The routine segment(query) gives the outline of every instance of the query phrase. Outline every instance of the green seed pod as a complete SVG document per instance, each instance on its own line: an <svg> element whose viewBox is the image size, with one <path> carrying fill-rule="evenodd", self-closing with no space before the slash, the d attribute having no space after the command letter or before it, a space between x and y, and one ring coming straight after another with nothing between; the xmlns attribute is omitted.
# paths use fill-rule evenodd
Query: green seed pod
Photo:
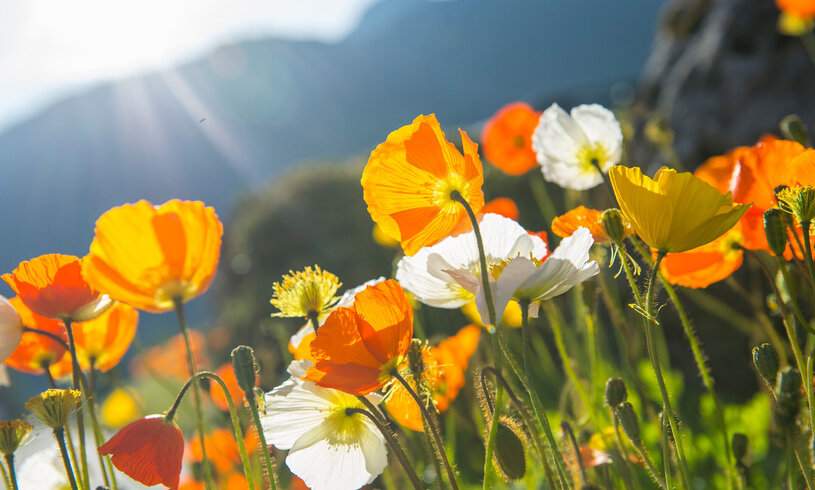
<svg viewBox="0 0 815 490"><path fill-rule="evenodd" d="M784 213L781 209L775 208L771 208L764 213L764 223L765 233L769 247L773 254L777 256L783 256L786 247L787 239L786 226Z"/></svg>
<svg viewBox="0 0 815 490"><path fill-rule="evenodd" d="M604 211L601 215L600 220L603 225L607 235L612 242L619 244L624 240L627 234L627 228L625 224L625 219L620 209L612 208Z"/></svg>
<svg viewBox="0 0 815 490"><path fill-rule="evenodd" d="M622 427L625 433L635 446L639 446L641 441L640 436L640 429L637 416L630 402L624 402L615 407L614 411L618 421Z"/></svg>
<svg viewBox="0 0 815 490"><path fill-rule="evenodd" d="M626 401L627 395L626 387L624 381L618 377L608 378L605 389L605 404L613 408Z"/></svg>
<svg viewBox="0 0 815 490"><path fill-rule="evenodd" d="M746 455L748 447L748 439L746 435L742 433L734 433L732 437L732 443L731 443L735 459L738 462L742 462Z"/></svg>
<svg viewBox="0 0 815 490"><path fill-rule="evenodd" d="M778 409L776 416L778 424L783 427L788 428L794 424L800 408L800 403L802 383L801 377L797 370L791 367L788 367L781 371L778 376L776 391L776 397Z"/></svg>
<svg viewBox="0 0 815 490"><path fill-rule="evenodd" d="M499 472L506 481L518 480L524 477L526 470L525 447L523 433L517 423L512 419L508 417L500 417L495 439L494 454L494 463Z"/></svg>
<svg viewBox="0 0 815 490"><path fill-rule="evenodd" d="M768 343L764 343L752 349L753 362L757 371L764 380L771 386L772 386L776 379L779 367L779 358L774 348Z"/></svg>
<svg viewBox="0 0 815 490"><path fill-rule="evenodd" d="M811 147L810 138L808 130L805 124L801 120L799 116L795 114L791 114L782 119L779 125L781 131L785 138L791 140L795 141L806 147Z"/></svg>
<svg viewBox="0 0 815 490"><path fill-rule="evenodd" d="M235 348L231 353L233 369L239 386L246 394L253 393L255 385L257 370L257 366L253 349L248 346L241 345Z"/></svg>

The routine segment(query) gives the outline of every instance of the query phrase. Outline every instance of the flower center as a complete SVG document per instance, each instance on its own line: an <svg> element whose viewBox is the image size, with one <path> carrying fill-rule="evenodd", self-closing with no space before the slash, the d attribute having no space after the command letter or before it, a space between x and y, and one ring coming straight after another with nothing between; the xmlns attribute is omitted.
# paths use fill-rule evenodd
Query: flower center
<svg viewBox="0 0 815 490"><path fill-rule="evenodd" d="M364 408L362 404L353 396L343 394L335 400L329 414L326 418L324 423L330 444L345 444L359 440L361 432L365 429L365 425L362 419L363 415L346 413L346 409L351 408Z"/></svg>
<svg viewBox="0 0 815 490"><path fill-rule="evenodd" d="M724 260L734 260L741 250L740 247L744 240L742 233L735 231L731 231L725 235L720 245L720 250L723 256Z"/></svg>
<svg viewBox="0 0 815 490"><path fill-rule="evenodd" d="M466 200L470 193L468 181L460 174L453 173L442 179L437 180L433 194L433 203L439 208L442 213L451 214L459 211L460 203L451 197L452 193L456 190Z"/></svg>
<svg viewBox="0 0 815 490"><path fill-rule="evenodd" d="M576 158L584 172L591 172L598 171L598 167L602 169L604 165L609 159L609 152L603 144L599 143L593 145L588 143L579 148Z"/></svg>
<svg viewBox="0 0 815 490"><path fill-rule="evenodd" d="M156 304L162 308L174 305L174 301L178 299L185 301L194 295L196 290L195 286L188 282L184 282L174 279L164 284L156 290L155 299Z"/></svg>
<svg viewBox="0 0 815 490"><path fill-rule="evenodd" d="M516 135L513 139L513 144L515 148L519 149L524 148L525 144L525 140L523 136L519 135Z"/></svg>

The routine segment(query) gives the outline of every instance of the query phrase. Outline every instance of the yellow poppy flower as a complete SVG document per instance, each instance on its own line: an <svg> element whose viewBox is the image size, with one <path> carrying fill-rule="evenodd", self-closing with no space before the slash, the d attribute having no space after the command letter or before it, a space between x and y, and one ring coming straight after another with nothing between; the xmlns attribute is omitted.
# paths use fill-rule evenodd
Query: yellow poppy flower
<svg viewBox="0 0 815 490"><path fill-rule="evenodd" d="M636 167L615 166L610 170L609 175L620 208L638 235L650 246L662 252L683 252L713 241L735 225L751 204L736 204L729 192L723 195L715 188L690 173L678 173L674 170L664 167L658 171L654 179L647 177Z"/></svg>

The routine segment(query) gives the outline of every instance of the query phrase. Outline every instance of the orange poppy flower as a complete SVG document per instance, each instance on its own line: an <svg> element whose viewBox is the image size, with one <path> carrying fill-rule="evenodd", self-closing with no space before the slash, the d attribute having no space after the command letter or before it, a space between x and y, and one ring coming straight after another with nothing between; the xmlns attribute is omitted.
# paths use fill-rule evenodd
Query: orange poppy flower
<svg viewBox="0 0 815 490"><path fill-rule="evenodd" d="M85 322L79 322L72 324L72 328L77 354L77 359L82 370L89 370L91 365L90 360L94 359L94 368L105 373L116 366L127 351L135 335L138 322L138 312L133 308L122 303L117 303L112 307L95 319ZM72 365L70 354L66 353L58 363L51 367L51 372L56 377L62 377L72 372Z"/></svg>
<svg viewBox="0 0 815 490"><path fill-rule="evenodd" d="M811 19L815 18L815 1L811 0L776 0L776 4L779 9L785 13L801 19Z"/></svg>
<svg viewBox="0 0 815 490"><path fill-rule="evenodd" d="M439 413L445 412L465 383L465 373L471 356L476 350L480 336L481 329L475 325L470 325L463 328L455 335L428 349L423 353L426 369L424 375L426 385L432 395L435 406ZM386 406L393 419L409 429L417 431L423 430L423 422L419 407L414 399L401 384L392 384L386 399ZM416 389L415 383L412 377L407 377L408 382Z"/></svg>
<svg viewBox="0 0 815 490"><path fill-rule="evenodd" d="M815 185L815 150L811 149L807 149L791 160L791 164L793 168L793 178L796 184L803 185Z"/></svg>
<svg viewBox="0 0 815 490"><path fill-rule="evenodd" d="M228 474L233 468L233 467L241 462L238 448L233 431L222 428L217 428L212 431L212 433L205 435L205 443L207 452L207 456L219 474ZM188 447L189 451L189 456L192 461L200 462L203 458L199 436L195 435L190 442Z"/></svg>
<svg viewBox="0 0 815 490"><path fill-rule="evenodd" d="M413 335L413 311L402 287L395 280L387 280L371 286L356 294L353 306L349 308L340 307L332 312L320 328L320 332L310 345L315 365L309 368L304 379L315 382L319 386L337 389L355 395L365 395L382 387L392 378L391 372L396 369L405 357Z"/></svg>
<svg viewBox="0 0 815 490"><path fill-rule="evenodd" d="M95 236L82 269L90 284L118 300L148 312L159 313L172 310L176 301L185 302L205 292L214 276L219 257L223 227L214 210L200 202L172 200L160 206L154 206L145 200L109 209L96 222Z"/></svg>
<svg viewBox="0 0 815 490"><path fill-rule="evenodd" d="M216 370L216 374L222 378L228 389L230 395L236 407L241 407L243 404L244 393L238 384L233 367L231 363L226 363ZM218 383L210 383L209 391L213 402L217 408L223 411L228 411L228 404L222 389ZM259 381L259 377L256 372L255 381L255 386Z"/></svg>
<svg viewBox="0 0 815 490"><path fill-rule="evenodd" d="M189 377L189 371L184 360L186 356L186 349L183 336L179 333L172 337L163 345L156 346L148 349L144 356L133 359L130 365L131 374L137 377L143 377L151 371L163 377L170 377L183 380ZM192 350L197 369L210 364L205 351L206 341L204 336L200 331L189 329Z"/></svg>
<svg viewBox="0 0 815 490"><path fill-rule="evenodd" d="M31 374L43 374L44 368L52 365L60 360L67 351L65 345L47 336L32 332L23 332L19 346L5 361L6 365L16 370ZM8 300L20 316L23 325L32 328L45 331L61 337L67 342L67 333L62 322L37 315L26 306L18 296Z"/></svg>
<svg viewBox="0 0 815 490"><path fill-rule="evenodd" d="M523 102L514 102L504 106L491 118L485 123L482 133L483 150L487 160L504 172L510 175L521 175L538 165L537 158L532 146L532 136L539 122L541 113L536 111L529 105Z"/></svg>
<svg viewBox="0 0 815 490"><path fill-rule="evenodd" d="M226 484L225 486L226 490L248 490L249 486L247 481L244 475L240 473L234 472L226 478Z"/></svg>
<svg viewBox="0 0 815 490"><path fill-rule="evenodd" d="M83 259L74 256L57 254L47 254L23 262L11 273L3 274L2 278L18 296L23 303L35 313L46 318L76 321L89 320L101 314L111 303L110 299L93 289L83 277L82 272Z"/></svg>
<svg viewBox="0 0 815 490"><path fill-rule="evenodd" d="M178 488L184 448L184 439L181 431L172 421L166 422L164 415L151 415L135 421L122 428L109 440L99 448L100 455L110 455L114 466L134 480L147 486L162 484L173 490Z"/></svg>
<svg viewBox="0 0 815 490"><path fill-rule="evenodd" d="M446 236L468 217L462 205L450 198L455 190L466 200L476 213L484 206L484 199L481 187L483 183L483 172L476 145L461 131L463 155L446 139L434 115L420 115L412 123L393 132L373 151L363 172L361 181L369 213L385 234L399 241L406 255L412 255L425 246L432 245Z"/></svg>
<svg viewBox="0 0 815 490"><path fill-rule="evenodd" d="M562 238L570 237L580 227L588 228L595 242L607 242L609 239L604 226L601 220L602 211L592 209L581 205L566 213L553 219L551 227L553 233ZM633 233L630 224L626 222L626 227L628 234Z"/></svg>
<svg viewBox="0 0 815 490"><path fill-rule="evenodd" d="M684 252L665 255L660 268L661 275L670 283L691 288L704 288L711 284L727 278L741 266L743 259L743 252L739 247L743 240L740 224L736 224L732 229L712 242L697 248Z"/></svg>

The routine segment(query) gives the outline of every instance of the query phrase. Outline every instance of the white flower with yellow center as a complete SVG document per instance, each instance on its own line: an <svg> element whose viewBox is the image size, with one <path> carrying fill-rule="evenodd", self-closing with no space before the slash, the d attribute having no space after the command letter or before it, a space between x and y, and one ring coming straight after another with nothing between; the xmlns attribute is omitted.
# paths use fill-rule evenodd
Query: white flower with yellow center
<svg viewBox="0 0 815 490"><path fill-rule="evenodd" d="M313 490L354 490L372 482L383 472L387 464L387 451L384 438L373 423L365 415L347 413L347 408L366 408L355 396L337 390L320 387L311 382L300 380L311 361L294 361L289 368L291 378L266 395L265 413L261 421L267 442L283 450L289 450L286 460L287 467ZM366 397L376 405L382 400L380 396L372 394Z"/></svg>
<svg viewBox="0 0 815 490"><path fill-rule="evenodd" d="M542 113L538 125L532 137L532 144L545 179L566 188L578 190L585 190L596 186L604 180L600 168L604 174L621 159L623 138L620 125L611 111L598 104L582 105L572 108L571 114L567 114L559 105L553 104Z"/></svg>
<svg viewBox="0 0 815 490"><path fill-rule="evenodd" d="M503 311L510 300L523 301L530 301L529 314L536 318L538 311L537 301L546 300L564 293L574 286L599 273L599 265L594 261L590 261L589 251L594 241L588 229L580 226L571 237L564 238L554 252L543 261L527 256L518 256L490 270L490 285L496 313ZM477 307L483 321L488 320L487 304L481 278L467 270L445 270L456 281L475 295Z"/></svg>
<svg viewBox="0 0 815 490"><path fill-rule="evenodd" d="M475 296L473 291L463 287L444 271L449 270L465 270L477 277L480 273L480 261L474 231L447 237L437 244L420 249L415 255L403 257L398 263L395 277L404 289L414 294L419 301L430 306L444 308L458 308L473 300ZM539 260L547 254L547 245L540 237L530 234L516 222L508 218L495 214L485 214L479 223L488 267L497 266L512 258L520 256L533 257Z"/></svg>

